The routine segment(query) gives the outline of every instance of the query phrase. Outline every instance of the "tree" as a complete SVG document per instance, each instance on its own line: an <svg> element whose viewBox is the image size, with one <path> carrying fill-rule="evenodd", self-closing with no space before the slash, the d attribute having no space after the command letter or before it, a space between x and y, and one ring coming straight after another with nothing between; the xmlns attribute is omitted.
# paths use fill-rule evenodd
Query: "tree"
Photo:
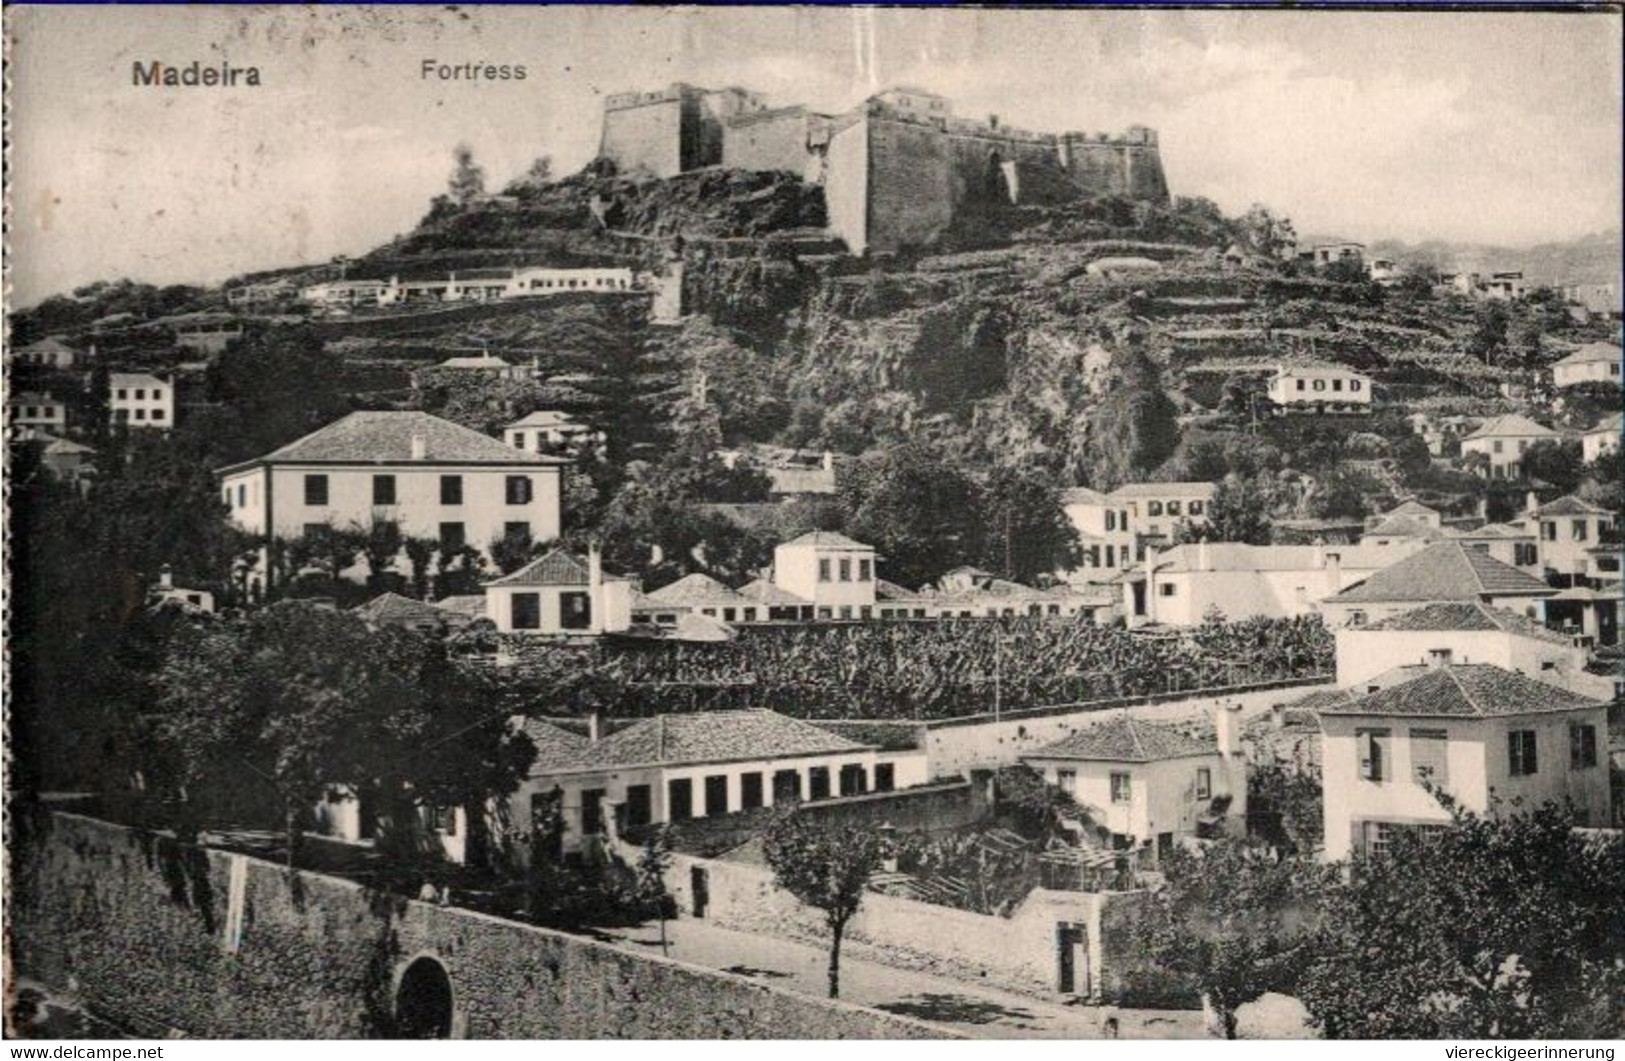
<svg viewBox="0 0 1625 1061"><path fill-rule="evenodd" d="M1283 858L1261 844L1225 839L1197 850L1177 849L1162 863L1165 884L1153 892L1135 925L1140 941L1159 968L1185 978L1220 1020L1228 1038L1235 1038L1235 1008L1270 991L1293 993L1310 957L1317 904L1334 879L1335 870L1308 859Z"/></svg>
<svg viewBox="0 0 1625 1061"><path fill-rule="evenodd" d="M388 588L387 583L389 579L394 578L393 567L401 552L405 539L396 520L376 518L361 533L360 550L368 565L368 582L370 587L376 589Z"/></svg>
<svg viewBox="0 0 1625 1061"><path fill-rule="evenodd" d="M990 568L1015 581L1032 582L1036 577L1076 567L1080 559L1080 547L1076 529L1065 513L1055 479L1037 467L997 467L982 492L980 509L986 530L981 561Z"/></svg>
<svg viewBox="0 0 1625 1061"><path fill-rule="evenodd" d="M553 179L553 163L550 155L544 154L539 156L530 163L524 173L514 184L515 189L538 189L550 183Z"/></svg>
<svg viewBox="0 0 1625 1061"><path fill-rule="evenodd" d="M1503 804L1492 817L1467 811L1444 800L1453 815L1449 828L1396 831L1385 855L1357 858L1350 868L1351 883L1333 893L1315 938L1316 956L1298 992L1330 1038L1616 1039L1625 1033L1625 917L1625 842L1618 835L1577 833L1573 810L1552 803L1529 809Z"/></svg>
<svg viewBox="0 0 1625 1061"><path fill-rule="evenodd" d="M1272 259L1280 259L1284 252L1296 245L1296 236L1290 220L1273 214L1267 207L1255 203L1237 223L1240 242L1255 254Z"/></svg>
<svg viewBox="0 0 1625 1061"><path fill-rule="evenodd" d="M827 994L832 998L839 997L839 969L841 942L847 924L860 908L870 876L879 868L882 855L880 840L874 831L851 825L820 822L793 811L775 820L764 836L764 852L778 885L804 904L822 911L831 936Z"/></svg>
<svg viewBox="0 0 1625 1061"><path fill-rule="evenodd" d="M1248 480L1231 475L1218 485L1208 509L1208 521L1205 530L1190 532L1219 542L1238 542L1261 545L1271 542L1271 510L1273 506L1273 491L1265 479Z"/></svg>
<svg viewBox="0 0 1625 1061"><path fill-rule="evenodd" d="M414 596L421 600L428 600L431 594L430 582L432 561L439 546L435 539L422 536L408 536L402 541L410 569L411 588Z"/></svg>
<svg viewBox="0 0 1625 1061"><path fill-rule="evenodd" d="M906 585L920 585L957 566L975 561L981 554L982 524L977 511L978 493L974 483L959 469L923 443L911 443L872 453L842 466L838 479L838 492L847 515L846 532L873 546L888 559L888 577Z"/></svg>
<svg viewBox="0 0 1625 1061"><path fill-rule="evenodd" d="M1486 364L1490 364L1496 355L1507 347L1508 315L1505 305L1497 300L1480 304L1477 310L1474 330L1468 341L1467 348L1468 353L1483 360Z"/></svg>
<svg viewBox="0 0 1625 1061"><path fill-rule="evenodd" d="M655 908L659 919L662 954L669 954L666 924L671 897L665 882L665 875L671 867L672 861L667 826L661 825L651 829L642 848L636 868L639 897L646 905Z"/></svg>
<svg viewBox="0 0 1625 1061"><path fill-rule="evenodd" d="M485 173L483 168L475 162L471 147L465 143L459 143L454 150L455 169L448 181L448 196L455 205L467 205L485 194Z"/></svg>
<svg viewBox="0 0 1625 1061"><path fill-rule="evenodd" d="M1584 463L1581 443L1577 440L1565 440L1559 441L1544 440L1533 443L1520 457L1519 463L1522 476L1527 480L1540 480L1551 484L1565 494L1573 492L1579 485L1584 475Z"/></svg>
<svg viewBox="0 0 1625 1061"><path fill-rule="evenodd" d="M510 529L499 535L493 536L489 546L489 552L498 569L505 575L513 573L532 560L537 551L528 526L519 530Z"/></svg>

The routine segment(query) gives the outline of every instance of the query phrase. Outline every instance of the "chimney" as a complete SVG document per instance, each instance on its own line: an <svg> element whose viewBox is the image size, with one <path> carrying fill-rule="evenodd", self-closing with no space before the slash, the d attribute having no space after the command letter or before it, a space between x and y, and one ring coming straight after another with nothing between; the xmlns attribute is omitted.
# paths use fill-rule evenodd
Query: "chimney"
<svg viewBox="0 0 1625 1061"><path fill-rule="evenodd" d="M1285 705L1278 703L1271 706L1271 728L1276 731L1284 730L1285 716Z"/></svg>
<svg viewBox="0 0 1625 1061"><path fill-rule="evenodd" d="M1476 507L1477 518L1486 522L1488 521L1488 504L1487 497L1478 499Z"/></svg>
<svg viewBox="0 0 1625 1061"><path fill-rule="evenodd" d="M1525 503L1525 509L1527 514L1532 515L1537 511L1540 506L1538 497L1532 489L1531 491L1526 492Z"/></svg>
<svg viewBox="0 0 1625 1061"><path fill-rule="evenodd" d="M833 472L834 466L833 453L827 449L823 451L822 460L822 467L827 472Z"/></svg>
<svg viewBox="0 0 1625 1061"><path fill-rule="evenodd" d="M173 584L172 573L170 565L165 564L160 568L159 581L159 588L165 590L169 590L173 588Z"/></svg>
<svg viewBox="0 0 1625 1061"><path fill-rule="evenodd" d="M1218 753L1227 760L1240 752L1237 742L1237 728L1240 710L1240 704L1219 704L1215 711L1215 733Z"/></svg>
<svg viewBox="0 0 1625 1061"><path fill-rule="evenodd" d="M1323 566L1327 574L1327 595L1338 592L1341 587L1340 552L1324 552Z"/></svg>
<svg viewBox="0 0 1625 1061"><path fill-rule="evenodd" d="M414 433L411 438L411 459L418 461L426 459L427 455L427 444L426 439L422 434Z"/></svg>
<svg viewBox="0 0 1625 1061"><path fill-rule="evenodd" d="M1199 538L1197 545L1197 556L1196 569L1202 571L1208 571L1208 544L1206 535L1205 534Z"/></svg>
<svg viewBox="0 0 1625 1061"><path fill-rule="evenodd" d="M603 634L605 627L603 581L600 546L596 539L589 542L588 551L588 574L589 586L590 630L592 634Z"/></svg>
<svg viewBox="0 0 1625 1061"><path fill-rule="evenodd" d="M601 706L594 705L587 717L588 735L589 743L598 744L603 738L603 715Z"/></svg>

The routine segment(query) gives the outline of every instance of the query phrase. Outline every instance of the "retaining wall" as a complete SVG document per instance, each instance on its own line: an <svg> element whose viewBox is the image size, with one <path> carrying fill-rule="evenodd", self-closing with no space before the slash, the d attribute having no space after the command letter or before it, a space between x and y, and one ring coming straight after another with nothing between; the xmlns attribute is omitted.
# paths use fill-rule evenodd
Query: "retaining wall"
<svg viewBox="0 0 1625 1061"><path fill-rule="evenodd" d="M952 1038L936 1027L852 1005L813 998L734 976L481 914L382 895L343 879L287 870L277 865L65 813L36 813L14 820L15 861L9 945L16 972L55 987L73 987L92 1012L129 1027L165 1026L205 1038L350 1038L394 1035L396 986L408 965L425 955L443 965L452 986L452 1034L471 1038Z"/></svg>

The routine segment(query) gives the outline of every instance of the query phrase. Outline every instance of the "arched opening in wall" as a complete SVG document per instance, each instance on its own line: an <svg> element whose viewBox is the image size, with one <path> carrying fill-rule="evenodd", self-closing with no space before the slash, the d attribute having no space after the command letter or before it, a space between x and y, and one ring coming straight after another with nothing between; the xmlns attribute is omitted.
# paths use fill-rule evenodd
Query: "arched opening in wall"
<svg viewBox="0 0 1625 1061"><path fill-rule="evenodd" d="M446 1039L451 1037L453 1012L452 988L446 968L436 959L424 956L413 960L401 976L396 992L395 1005L395 1024L397 1037L405 1039Z"/></svg>

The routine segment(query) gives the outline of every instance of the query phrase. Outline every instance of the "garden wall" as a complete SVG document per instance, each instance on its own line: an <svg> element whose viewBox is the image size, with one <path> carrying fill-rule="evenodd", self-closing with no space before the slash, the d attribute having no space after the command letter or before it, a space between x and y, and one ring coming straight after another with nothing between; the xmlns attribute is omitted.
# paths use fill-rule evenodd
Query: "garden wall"
<svg viewBox="0 0 1625 1061"><path fill-rule="evenodd" d="M915 1021L798 994L663 958L629 953L569 935L466 911L378 894L350 881L286 869L261 860L205 848L66 813L14 815L16 858L9 944L17 972L53 987L73 987L91 1011L118 1024L145 1030L163 1026L205 1038L344 1038L400 1034L397 994L405 971L424 956L439 964L450 982L452 1035L481 1038L943 1038L947 1033Z"/></svg>

